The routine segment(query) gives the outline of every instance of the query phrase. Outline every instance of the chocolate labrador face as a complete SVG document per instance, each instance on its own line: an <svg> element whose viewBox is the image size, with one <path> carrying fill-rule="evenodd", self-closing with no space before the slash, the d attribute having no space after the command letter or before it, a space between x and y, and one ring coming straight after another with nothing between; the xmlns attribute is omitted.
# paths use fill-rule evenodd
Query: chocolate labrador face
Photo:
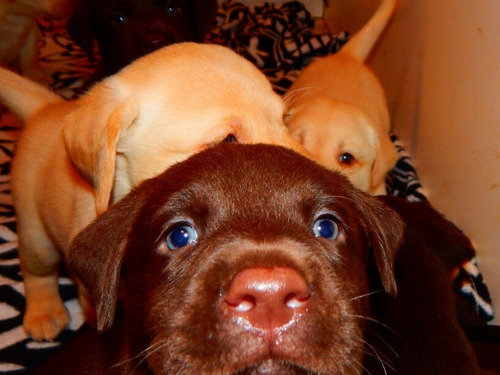
<svg viewBox="0 0 500 375"><path fill-rule="evenodd" d="M346 179L291 151L277 146L225 144L204 151L174 166L158 177L147 181L100 217L77 237L71 249L68 263L84 283L96 306L98 329L102 331L118 329L116 319L123 323L120 353L108 364L120 373L189 374L356 374L361 373L364 350L364 329L369 313L368 297L370 284L367 269L372 262L386 293L396 295L393 266L402 231L402 224L397 214L373 198L355 189Z"/></svg>
<svg viewBox="0 0 500 375"><path fill-rule="evenodd" d="M77 9L68 22L68 31L71 36L85 51L92 59L94 52L94 41L97 41L101 58L100 73L104 76L116 73L120 69L134 60L144 55L169 44L187 41L202 41L205 33L214 25L217 6L217 0L81 0L78 4Z"/></svg>

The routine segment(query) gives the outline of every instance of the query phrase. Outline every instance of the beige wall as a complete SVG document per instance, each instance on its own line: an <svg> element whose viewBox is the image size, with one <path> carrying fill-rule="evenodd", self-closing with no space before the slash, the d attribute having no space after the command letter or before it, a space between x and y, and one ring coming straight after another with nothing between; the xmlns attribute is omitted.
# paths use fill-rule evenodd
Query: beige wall
<svg viewBox="0 0 500 375"><path fill-rule="evenodd" d="M460 227L473 241L477 249L480 268L490 289L496 312L500 316L500 23L498 19L500 4L499 0L399 0L396 16L370 63L383 82L388 96L395 130L411 152L426 192L433 204ZM373 0L358 0L359 6L373 7ZM339 5L353 0L336 0Z"/></svg>

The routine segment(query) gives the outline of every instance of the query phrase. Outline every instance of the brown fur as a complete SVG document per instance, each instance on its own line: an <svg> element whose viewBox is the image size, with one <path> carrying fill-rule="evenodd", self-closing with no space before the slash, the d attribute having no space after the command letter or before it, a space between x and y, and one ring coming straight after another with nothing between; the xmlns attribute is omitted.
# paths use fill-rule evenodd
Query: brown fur
<svg viewBox="0 0 500 375"><path fill-rule="evenodd" d="M26 122L17 147L12 168L12 194L17 217L20 255L27 300L27 310L24 320L25 330L36 339L52 339L65 326L69 318L60 299L57 284L59 260L74 235L112 203L117 201L143 180L163 172L165 168L225 139L242 143L273 143L306 152L291 136L283 123L284 105L263 74L249 62L227 48L208 44L180 43L163 48L141 58L113 76L97 84L86 94L76 100L66 101L45 88L7 70L0 69L0 101Z"/></svg>
<svg viewBox="0 0 500 375"><path fill-rule="evenodd" d="M291 151L274 146L256 145L219 145L174 166L156 178L146 181L80 233L72 244L67 260L70 267L83 281L96 306L99 331L106 331L100 336L88 329L37 374L69 373L76 374L333 374L407 374L477 374L474 357L454 317L453 299L449 280L433 250L425 245L425 213L414 220L411 203L384 200L401 211L408 224L405 230L398 214L381 201L357 190L340 174L334 173ZM286 267L299 273L311 291L306 310L282 326L259 326L233 312L226 303L234 280L244 272L256 267L270 270ZM191 226L199 234L194 242L176 250L168 250L165 240L170 230L180 223ZM331 239L316 236L313 230L315 221L320 217L333 219L339 226L339 237ZM427 214L437 216L430 207Z"/></svg>
<svg viewBox="0 0 500 375"><path fill-rule="evenodd" d="M369 293L366 269L368 259L373 256L377 261L380 277L388 293L395 295L392 267L401 229L398 216L373 199L352 188L347 180L284 148L261 146L221 145L178 164L156 179L147 181L104 214L76 238L68 255L68 265L84 282L96 305L99 329L121 336L121 352L109 362L91 365L90 373L98 373L109 365L118 364L114 371L121 373L144 373L148 367L152 373L225 374L273 369L272 373L302 373L307 370L332 374L356 374L362 361L364 316L368 313L368 299L361 297ZM289 267L298 271L314 292L308 312L285 330L264 330L244 327L225 307L224 298L231 281L240 270L253 267ZM198 232L197 243L174 251L167 250L164 239L170 228L178 222L191 224ZM320 216L333 217L340 225L340 234L336 241L315 237L312 224ZM118 328L113 323L117 315Z"/></svg>
<svg viewBox="0 0 500 375"><path fill-rule="evenodd" d="M397 212L406 224L403 243L398 252L395 264L395 273L398 289L398 297L393 301L380 294L373 295L372 308L391 329L392 333L376 324L371 326L371 331L380 333L375 342L386 341L378 347L386 349L380 355L387 358L388 363L395 363L394 374L451 374L472 375L479 374L476 357L459 323L456 308L460 298L454 293L452 283L452 273L460 264L474 255L470 240L454 225L433 208L428 202L409 202L401 198L387 196L378 198ZM388 349L388 344L397 349L395 353Z"/></svg>
<svg viewBox="0 0 500 375"><path fill-rule="evenodd" d="M81 46L91 59L94 59L94 42L97 41L100 57L100 62L97 73L91 79L98 79L113 74L137 58L169 44L190 41L201 42L205 33L215 24L215 16L217 8L217 0L180 0L165 2L150 0L80 0L75 11L68 21L67 29L71 37Z"/></svg>

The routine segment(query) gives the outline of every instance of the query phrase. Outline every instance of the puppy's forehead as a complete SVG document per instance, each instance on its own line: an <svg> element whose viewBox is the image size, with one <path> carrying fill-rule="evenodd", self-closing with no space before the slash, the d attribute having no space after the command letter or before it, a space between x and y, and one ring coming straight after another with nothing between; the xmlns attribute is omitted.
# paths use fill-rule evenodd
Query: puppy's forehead
<svg viewBox="0 0 500 375"><path fill-rule="evenodd" d="M261 214L265 211L274 213L306 204L314 206L319 202L346 201L338 198L348 195L353 188L345 178L320 166L314 162L295 152L279 146L265 145L221 144L197 154L185 161L175 165L161 176L164 185L168 191L164 209L174 212L189 207L204 207L217 210L228 210L233 214L238 211L241 215L253 213Z"/></svg>
<svg viewBox="0 0 500 375"><path fill-rule="evenodd" d="M169 45L140 58L120 71L114 79L120 81L133 92L138 91L149 92L156 89L162 91L173 89L176 96L202 88L208 88L206 92L215 91L224 91L234 88L235 83L244 83L244 87L238 87L246 92L253 92L264 87L271 89L271 85L263 73L250 62L230 49L219 45L186 42ZM128 91L124 86L123 90Z"/></svg>

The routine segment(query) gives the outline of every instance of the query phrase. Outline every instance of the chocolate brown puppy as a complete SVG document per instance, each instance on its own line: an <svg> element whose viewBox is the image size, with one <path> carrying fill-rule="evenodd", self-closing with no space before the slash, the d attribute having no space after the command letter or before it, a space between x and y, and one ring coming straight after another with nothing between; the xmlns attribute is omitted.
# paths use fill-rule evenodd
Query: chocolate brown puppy
<svg viewBox="0 0 500 375"><path fill-rule="evenodd" d="M416 352L407 373L408 351L403 347L409 344L398 320L391 321L401 305L404 313L417 291L405 277L396 278L409 256L400 257L402 237L407 233L399 215L384 203L354 188L347 179L290 150L278 146L223 144L204 151L172 167L158 177L146 181L102 215L75 238L67 255L68 266L81 280L92 297L97 313L97 327L101 335L89 329L71 343L40 373L105 374L360 374L382 374L397 370L399 374L425 374L420 369L433 369L449 352L434 344L432 352ZM454 345L468 347L459 329L442 316L440 301L431 300L422 306L433 328L437 319ZM422 330L418 337L438 342L444 339L430 331L425 335L426 323L410 314L398 315L406 323ZM441 372L427 372L434 374L448 374L461 367L448 367ZM381 307L373 296L382 296L387 304ZM452 289L434 291L449 297ZM454 363L470 360L474 369L473 358L464 357ZM373 335L373 324L383 335Z"/></svg>
<svg viewBox="0 0 500 375"><path fill-rule="evenodd" d="M75 42L81 46L91 59L96 58L93 43L97 42L99 54L99 63L98 70L91 80L97 80L115 73L136 59L155 50L170 44L189 41L201 42L205 33L214 25L217 6L217 0L177 0L171 1L157 0L79 0L75 11L68 21L67 28L70 35Z"/></svg>

